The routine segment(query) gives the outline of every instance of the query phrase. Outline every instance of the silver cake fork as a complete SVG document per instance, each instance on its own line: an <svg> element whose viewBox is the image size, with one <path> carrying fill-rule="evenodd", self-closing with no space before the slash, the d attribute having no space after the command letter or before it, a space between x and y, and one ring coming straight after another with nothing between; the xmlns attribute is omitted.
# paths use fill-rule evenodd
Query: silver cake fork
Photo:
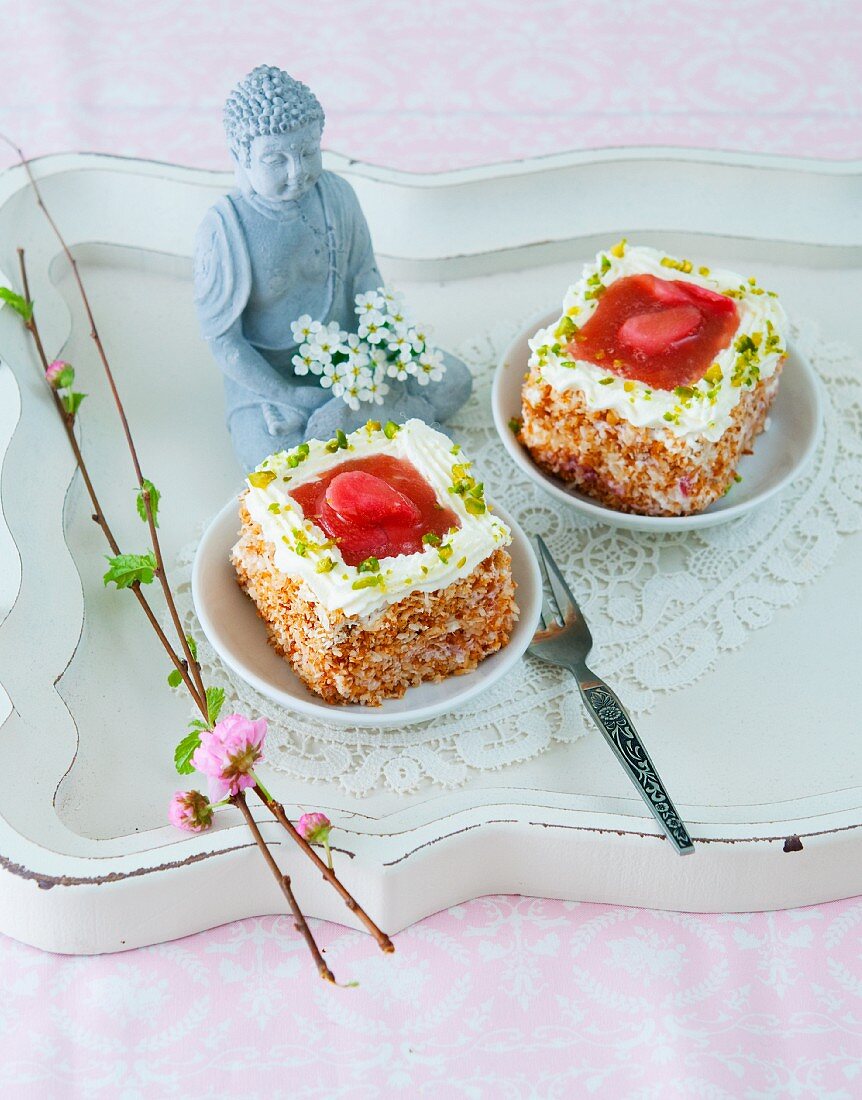
<svg viewBox="0 0 862 1100"><path fill-rule="evenodd" d="M585 663L593 644L591 633L561 572L542 539L537 536L538 558L543 580L543 603L540 624L528 651L540 659L568 670L576 679L581 696L592 718L667 836L681 855L693 852L694 845L624 707L610 687L593 673Z"/></svg>

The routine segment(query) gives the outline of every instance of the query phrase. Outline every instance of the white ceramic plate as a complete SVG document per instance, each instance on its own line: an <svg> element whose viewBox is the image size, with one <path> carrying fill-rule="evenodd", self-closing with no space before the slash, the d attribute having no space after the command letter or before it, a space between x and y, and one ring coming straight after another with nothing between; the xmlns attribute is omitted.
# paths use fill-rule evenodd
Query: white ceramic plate
<svg viewBox="0 0 862 1100"><path fill-rule="evenodd" d="M613 526L657 532L709 527L738 517L767 500L793 480L807 464L817 445L821 421L819 383L811 365L791 346L778 392L770 414L770 428L757 438L753 454L742 457L738 470L742 480L726 495L699 514L674 517L650 517L619 512L579 492L536 466L527 451L517 442L508 421L521 416L521 386L530 355L528 341L538 329L551 323L559 315L556 310L531 321L510 344L497 368L492 389L492 403L495 425L505 448L519 468L551 495L588 516Z"/></svg>
<svg viewBox="0 0 862 1100"><path fill-rule="evenodd" d="M384 728L414 724L461 706L497 681L523 656L537 625L541 601L541 581L534 553L523 531L502 509L495 507L495 512L511 529L513 541L510 550L520 616L508 645L482 662L474 672L410 688L401 699L388 700L378 707L328 704L307 689L288 664L268 645L266 629L251 600L240 590L228 555L239 534L238 502L233 498L212 522L200 542L193 565L192 592L196 612L206 636L225 663L262 694L289 709L341 725Z"/></svg>

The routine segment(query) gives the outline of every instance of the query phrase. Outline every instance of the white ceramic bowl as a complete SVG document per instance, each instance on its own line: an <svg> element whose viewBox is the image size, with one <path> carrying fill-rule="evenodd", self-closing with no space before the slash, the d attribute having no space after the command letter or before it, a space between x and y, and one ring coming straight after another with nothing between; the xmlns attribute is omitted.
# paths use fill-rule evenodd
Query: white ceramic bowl
<svg viewBox="0 0 862 1100"><path fill-rule="evenodd" d="M502 509L495 507L496 514L510 527L513 540L510 549L520 615L508 645L482 662L474 672L410 688L401 699L386 700L380 707L328 704L307 689L285 660L269 646L265 627L250 599L239 588L229 555L240 528L237 499L232 499L210 524L199 545L193 565L192 594L196 613L206 636L224 662L259 692L290 710L340 725L385 728L413 724L457 708L494 684L522 657L534 634L541 604L541 581L534 553L523 531Z"/></svg>
<svg viewBox="0 0 862 1100"><path fill-rule="evenodd" d="M495 425L504 446L516 465L530 478L556 499L587 516L613 526L656 532L676 531L709 527L739 517L767 500L793 480L810 460L818 441L821 421L819 382L809 363L791 346L769 419L769 430L757 437L753 454L744 456L737 469L743 480L703 512L691 515L672 517L650 517L619 512L569 487L534 464L527 450L517 442L508 421L521 416L521 388L530 355L528 341L540 327L547 326L560 315L556 310L531 321L511 343L498 365L492 388L492 405Z"/></svg>

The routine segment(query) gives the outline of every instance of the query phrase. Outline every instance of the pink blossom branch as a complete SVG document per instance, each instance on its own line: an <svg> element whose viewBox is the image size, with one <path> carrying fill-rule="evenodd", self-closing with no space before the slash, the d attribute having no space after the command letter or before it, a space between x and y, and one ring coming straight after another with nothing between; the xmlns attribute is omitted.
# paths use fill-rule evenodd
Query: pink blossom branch
<svg viewBox="0 0 862 1100"><path fill-rule="evenodd" d="M0 139L15 150L32 186L37 202L55 235L71 267L90 326L90 335L96 345L121 422L145 509L162 591L185 656L184 660L176 653L157 620L137 581L130 586L195 703L209 724L209 712L200 667L193 655L180 621L162 557L149 491L146 486L128 420L92 312L76 261L46 206L29 164L19 147L0 133ZM274 816L371 933L383 951L389 953L395 950L390 938L376 925L288 819L281 804L257 783L254 790ZM289 877L283 875L274 860L248 808L244 796L240 794L232 799L244 815L257 844L279 884L293 914L296 928L305 938L321 976L332 982L336 981L319 951L293 893ZM114 553L119 554L120 550L101 508L74 431L74 415L66 412L55 390L51 389L52 398L59 413L94 510L93 518L98 523ZM50 366L33 316L25 323L33 338L44 370ZM23 249L18 249L25 299L31 304Z"/></svg>

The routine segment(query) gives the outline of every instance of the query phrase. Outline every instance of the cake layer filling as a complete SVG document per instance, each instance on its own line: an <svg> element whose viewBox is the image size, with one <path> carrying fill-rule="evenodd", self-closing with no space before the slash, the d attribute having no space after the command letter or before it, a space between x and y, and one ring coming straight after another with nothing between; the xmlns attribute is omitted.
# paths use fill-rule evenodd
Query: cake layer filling
<svg viewBox="0 0 862 1100"><path fill-rule="evenodd" d="M568 344L567 351L571 356L603 367L613 374L642 382L655 389L672 390L680 386L688 386L702 378L720 352L729 345L739 323L738 311L732 299L691 283L661 279L649 273L619 278L604 291L593 314Z"/></svg>
<svg viewBox="0 0 862 1100"><path fill-rule="evenodd" d="M316 480L297 487L289 494L301 505L305 519L310 519L337 545L346 564L356 566L370 558L382 559L421 552L428 541L423 542L423 537L429 536L440 541L451 529L460 527L460 522L453 511L440 503L433 488L412 464L406 460L384 455L376 455L341 463Z"/></svg>

